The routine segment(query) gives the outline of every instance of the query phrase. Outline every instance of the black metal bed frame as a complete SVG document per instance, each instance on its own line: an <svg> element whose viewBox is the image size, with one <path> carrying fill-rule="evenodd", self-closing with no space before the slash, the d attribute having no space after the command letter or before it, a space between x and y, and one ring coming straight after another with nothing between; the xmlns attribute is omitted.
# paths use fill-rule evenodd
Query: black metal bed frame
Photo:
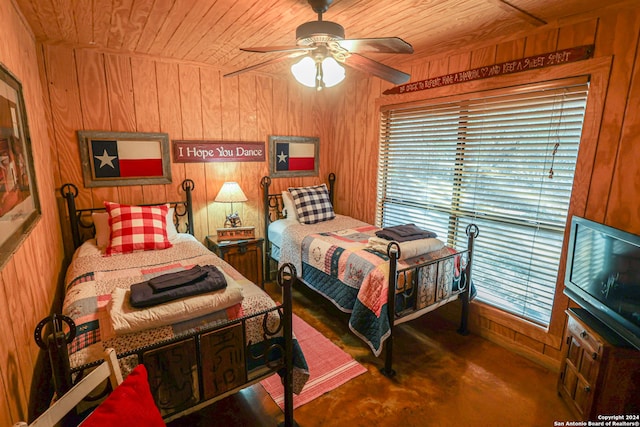
<svg viewBox="0 0 640 427"><path fill-rule="evenodd" d="M75 250L86 240L94 236L95 232L95 228L91 216L92 213L106 211L105 207L78 209L76 207L75 199L78 195L78 187L71 183L68 183L61 186L60 193L66 200L67 208L74 247ZM177 230L183 230L183 232L194 235L192 201L192 196L191 192L195 189L195 183L190 179L185 179L181 184L181 188L185 193L185 200L181 201L145 204L139 206L154 206L168 204L175 208L174 213L174 220Z"/></svg>
<svg viewBox="0 0 640 427"><path fill-rule="evenodd" d="M462 335L469 335L468 322L471 287L472 256L475 237L479 236L479 229L475 224L471 224L465 229L468 238L467 248L445 257L403 268L398 268L398 261L401 255L398 243L390 242L387 248L387 254L389 258L389 273L390 281L387 298L390 333L384 345L385 357L384 365L380 370L382 374L388 377L393 377L396 373L393 367L393 335L394 325L404 318L410 316L416 318L444 304L446 300L452 301L454 296L458 296L462 301L460 325L456 331ZM434 302L428 306L417 309L417 299L414 294L417 288L418 271L435 264L438 270L442 261L459 256L461 260L466 255L467 262L460 282L456 290L451 284L451 291L446 298L438 298L437 292ZM272 256L272 245L268 237L268 227L271 222L284 218L283 211L282 193L269 193L269 188L272 182L270 177L266 176L261 179L260 184L263 190L264 217L266 246L263 263L267 277L271 274L270 260L276 261ZM330 172L327 180L331 203L333 204L336 175ZM404 306L400 312L396 312L396 297L400 297L405 302L414 301L413 306ZM405 280L399 280L401 274ZM305 282L299 277L298 282ZM439 277L437 269L435 277Z"/></svg>
<svg viewBox="0 0 640 427"><path fill-rule="evenodd" d="M221 324L118 354L118 359L129 359L123 363L131 365L131 357L137 364L144 363L147 369L154 398L166 421L191 413L272 375L277 372L282 374L284 387L284 419L280 426L291 427L296 425L293 416L293 368L292 287L297 278L294 265L287 264L278 269L277 282L282 288L282 303L272 308ZM54 385L57 394L64 394L90 369L98 365L102 360L71 368L67 345L74 339L76 327L72 319L62 315L52 315L42 320L35 329L34 336L38 345L48 352L53 374ZM82 243L84 235L94 230L93 224L86 221L92 211L105 210L100 208L76 209L75 201L78 191L74 184L64 184L61 189L62 196L66 199L75 248ZM234 372L217 372L220 367L216 359L221 346L228 348L231 334L236 337L238 358L243 369L235 368ZM176 221L186 216L186 230L193 235L193 221L191 192L194 188L194 182L187 179L180 185L186 194L185 201L169 203L176 208ZM176 382L182 387L187 386L192 387L191 399L183 405L170 406L176 402L165 402L159 394L170 395L171 389L176 390ZM256 354L251 342L246 341L247 322L261 321L263 343ZM178 365L178 376L167 376L172 360L179 356L188 358L187 362ZM250 360L262 362L258 372L249 372ZM240 379L228 384L226 380L229 374L239 375ZM270 317L272 321L271 329L267 321Z"/></svg>

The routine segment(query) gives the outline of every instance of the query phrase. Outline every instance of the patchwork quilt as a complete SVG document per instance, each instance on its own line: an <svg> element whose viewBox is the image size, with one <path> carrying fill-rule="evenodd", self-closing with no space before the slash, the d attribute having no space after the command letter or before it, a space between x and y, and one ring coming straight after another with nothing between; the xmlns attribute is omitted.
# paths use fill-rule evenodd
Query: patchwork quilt
<svg viewBox="0 0 640 427"><path fill-rule="evenodd" d="M76 337L68 346L71 367L74 368L101 359L105 348L113 347L120 354L165 340L181 336L235 319L275 307L276 303L261 289L243 276L227 263L212 253L192 236L182 233L169 249L141 252L104 257L92 241L85 242L77 251L67 272L63 314L73 319L76 324ZM195 265L214 265L223 271L225 275L241 287L243 297L241 302L220 310L214 307L198 311L195 315L191 312L173 313L173 323L160 325L153 321L146 330L129 333L115 333L110 316L110 303L115 289L128 289L133 284L145 281L162 274L188 269ZM294 392L299 392L308 377L308 370L302 353L294 338ZM262 315L247 322L246 341L259 345L263 340ZM132 361L132 366L121 366L126 375L138 362ZM269 323L278 321L277 314L269 316Z"/></svg>
<svg viewBox="0 0 640 427"><path fill-rule="evenodd" d="M390 334L387 305L389 280L389 259L387 255L367 247L368 240L380 228L370 225L364 225L343 230L311 234L302 239L302 278L310 286L330 300L342 311L351 313L349 323L350 329L368 344L376 356L380 354L383 342ZM420 268L413 273L401 273L399 278L400 288L416 285L418 290L410 293L409 301L396 290L396 314L410 306L418 310L455 295L460 280L459 257L450 255L457 253L451 248L445 247L414 258L398 261L398 270L440 259L440 261ZM410 274L417 275L414 282Z"/></svg>

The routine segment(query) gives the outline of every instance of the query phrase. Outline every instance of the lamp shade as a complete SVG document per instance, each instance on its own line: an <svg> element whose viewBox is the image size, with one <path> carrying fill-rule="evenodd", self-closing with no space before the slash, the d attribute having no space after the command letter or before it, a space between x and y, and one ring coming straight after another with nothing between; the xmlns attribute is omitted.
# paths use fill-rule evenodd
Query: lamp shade
<svg viewBox="0 0 640 427"><path fill-rule="evenodd" d="M224 202L228 203L245 202L248 200L246 196L237 182L225 182L221 188L215 199L215 202Z"/></svg>

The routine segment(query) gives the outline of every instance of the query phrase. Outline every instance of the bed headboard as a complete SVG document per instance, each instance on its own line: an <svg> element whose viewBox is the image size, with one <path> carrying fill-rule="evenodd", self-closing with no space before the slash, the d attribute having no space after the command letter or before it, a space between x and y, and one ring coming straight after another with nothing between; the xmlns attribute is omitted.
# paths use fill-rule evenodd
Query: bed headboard
<svg viewBox="0 0 640 427"><path fill-rule="evenodd" d="M265 271L265 277L269 279L272 277L271 264L271 243L269 239L268 229L270 224L277 220L285 218L283 211L284 205L283 206L282 192L272 193L269 190L272 180L269 176L265 176L260 180L260 185L263 190L264 228L264 236L266 243L265 247L263 264ZM334 201L334 186L336 178L335 173L330 173L327 178L330 201L333 206Z"/></svg>
<svg viewBox="0 0 640 427"><path fill-rule="evenodd" d="M91 214L94 212L106 211L104 207L79 209L76 208L75 199L78 194L78 188L72 183L63 184L60 190L62 197L66 199L68 213L74 248L78 248L83 242L95 236L95 228ZM178 231L194 234L192 202L191 192L196 188L194 182L190 179L186 179L181 183L181 187L185 194L185 200L183 201L148 204L142 206L150 206L168 204L174 208L174 223Z"/></svg>

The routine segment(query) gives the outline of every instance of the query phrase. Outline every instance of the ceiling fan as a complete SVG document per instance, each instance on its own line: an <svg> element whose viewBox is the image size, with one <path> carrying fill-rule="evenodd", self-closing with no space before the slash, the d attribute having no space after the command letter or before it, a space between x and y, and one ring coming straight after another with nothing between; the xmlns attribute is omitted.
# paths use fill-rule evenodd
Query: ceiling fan
<svg viewBox="0 0 640 427"><path fill-rule="evenodd" d="M224 75L224 77L230 77L268 65L273 64L293 58L304 56L300 61L291 67L294 77L301 83L319 90L339 83L344 77L344 69L340 64L371 74L395 84L401 84L409 81L410 75L401 71L361 55L361 53L393 53L408 54L413 53L412 45L397 37L345 39L344 27L336 23L322 20L322 14L327 11L333 0L307 0L312 8L318 15L318 20L305 23L299 26L296 31L296 37L297 41L295 46L277 46L240 48L244 51L260 53L282 53L286 55L250 66Z"/></svg>

